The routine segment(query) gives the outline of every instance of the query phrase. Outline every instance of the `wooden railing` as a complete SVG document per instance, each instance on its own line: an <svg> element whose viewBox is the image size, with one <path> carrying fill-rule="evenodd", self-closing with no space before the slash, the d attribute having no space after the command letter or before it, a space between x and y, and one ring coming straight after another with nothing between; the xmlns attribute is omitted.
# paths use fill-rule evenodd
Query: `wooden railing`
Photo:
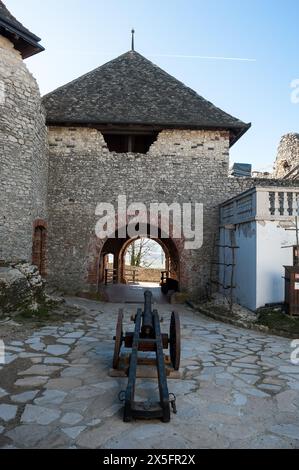
<svg viewBox="0 0 299 470"><path fill-rule="evenodd" d="M138 270L136 269L132 268L130 269L126 269L125 272L125 277L128 283L134 283L138 282Z"/></svg>
<svg viewBox="0 0 299 470"><path fill-rule="evenodd" d="M105 285L112 284L116 283L117 279L117 270L113 269L105 269Z"/></svg>

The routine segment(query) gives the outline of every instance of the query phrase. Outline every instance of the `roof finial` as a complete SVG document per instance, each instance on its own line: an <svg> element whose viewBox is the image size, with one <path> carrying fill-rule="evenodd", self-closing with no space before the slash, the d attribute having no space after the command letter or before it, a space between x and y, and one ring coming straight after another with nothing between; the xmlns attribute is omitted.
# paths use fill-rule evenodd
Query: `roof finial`
<svg viewBox="0 0 299 470"><path fill-rule="evenodd" d="M134 51L135 51L134 41L135 29L133 28L131 32L132 34L132 43L131 50Z"/></svg>

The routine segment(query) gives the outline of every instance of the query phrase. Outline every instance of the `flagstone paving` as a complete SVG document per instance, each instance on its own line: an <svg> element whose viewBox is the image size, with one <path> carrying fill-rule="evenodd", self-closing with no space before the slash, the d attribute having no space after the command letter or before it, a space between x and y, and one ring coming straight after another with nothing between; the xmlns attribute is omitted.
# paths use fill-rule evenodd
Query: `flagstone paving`
<svg viewBox="0 0 299 470"><path fill-rule="evenodd" d="M181 314L182 332L182 380L169 380L169 392L176 394L178 412L167 425L157 421L122 423L122 405L118 401L118 393L126 387L126 379L109 377L114 344L112 338L115 333L116 316L119 308L124 308L127 330L133 330L130 320L131 314L136 311L137 305L101 303L69 297L68 303L82 309L82 316L56 326L46 326L32 333L30 337L21 341L17 339L6 344L7 364L0 367L0 448L7 448L203 448L299 448L299 367L290 363L291 345L289 340L242 329L208 319L184 306L178 308ZM144 379L137 382L137 391L140 398L158 394L155 380ZM164 318L162 330L167 331L172 306L164 304L157 307Z"/></svg>

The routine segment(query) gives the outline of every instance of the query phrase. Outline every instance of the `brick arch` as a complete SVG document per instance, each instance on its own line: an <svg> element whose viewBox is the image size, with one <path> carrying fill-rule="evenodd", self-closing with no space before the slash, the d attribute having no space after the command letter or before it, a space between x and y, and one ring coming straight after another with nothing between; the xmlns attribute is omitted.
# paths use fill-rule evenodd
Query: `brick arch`
<svg viewBox="0 0 299 470"><path fill-rule="evenodd" d="M48 227L47 222L43 219L36 219L33 223L32 248L32 264L38 267L41 276L45 277L47 274L47 251L48 231Z"/></svg>
<svg viewBox="0 0 299 470"><path fill-rule="evenodd" d="M124 227L123 225L119 226L117 216L115 219L115 225L116 231L101 241L95 234L91 237L88 249L87 272L87 281L90 286L97 289L99 288L103 281L103 274L102 270L103 262L103 257L109 253L115 254L114 262L118 273L117 279L120 283L122 279L121 272L121 257L126 246L133 241L129 237L121 239L112 237L116 235L119 230ZM148 228L153 227L157 228L160 236L156 237L148 237L159 243L171 260L172 269L170 269L172 276L180 282L181 274L181 253L184 247L184 238L176 239L172 237L173 231L173 227L170 226L170 234L169 238L163 238L161 231L161 218L159 219L158 228L148 217Z"/></svg>
<svg viewBox="0 0 299 470"><path fill-rule="evenodd" d="M161 247L164 252L166 261L166 270L170 272L170 276L175 279L179 281L180 277L180 267L179 254L172 240L173 239L163 239L151 237L144 237L152 240L157 243ZM127 250L132 243L138 239L137 237L135 238L129 238L125 240L122 247L119 252L118 257L118 265L119 273L118 278L121 283L123 283L125 279L124 270L125 272L125 257Z"/></svg>

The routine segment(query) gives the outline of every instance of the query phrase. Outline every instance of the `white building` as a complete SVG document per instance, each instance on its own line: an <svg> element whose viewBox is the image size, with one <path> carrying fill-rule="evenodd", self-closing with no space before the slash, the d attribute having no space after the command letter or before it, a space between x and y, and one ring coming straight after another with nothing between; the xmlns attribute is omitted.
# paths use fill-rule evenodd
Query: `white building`
<svg viewBox="0 0 299 470"><path fill-rule="evenodd" d="M256 309L268 303L278 303L284 301L284 265L292 266L296 241L296 218L299 214L299 188L287 188L270 187L264 188L256 187L241 194L227 201L220 206L219 278L220 290L226 287L225 292L229 295L229 286L234 285L234 301L252 310ZM235 265L233 276L231 264ZM238 247L233 250L231 246Z"/></svg>

